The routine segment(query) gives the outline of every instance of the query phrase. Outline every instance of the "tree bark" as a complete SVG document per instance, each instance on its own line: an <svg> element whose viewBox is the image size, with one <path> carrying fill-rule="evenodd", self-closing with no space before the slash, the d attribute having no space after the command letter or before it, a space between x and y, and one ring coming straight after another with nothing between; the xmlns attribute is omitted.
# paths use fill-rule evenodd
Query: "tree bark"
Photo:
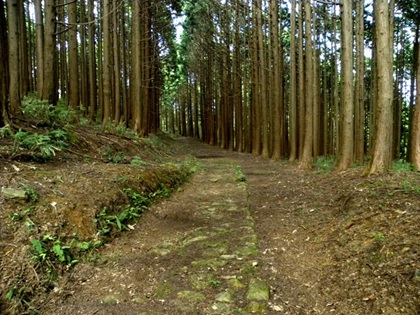
<svg viewBox="0 0 420 315"><path fill-rule="evenodd" d="M290 92L289 90L290 103L289 107L290 115L289 121L290 131L290 154L289 161L293 162L297 159L298 155L298 134L297 99L297 91L296 58L296 36L295 38L296 30L296 0L292 0L291 7L291 32L290 55Z"/></svg>
<svg viewBox="0 0 420 315"><path fill-rule="evenodd" d="M414 170L416 171L420 171L420 49L417 49L417 71L416 69L417 75L417 89L416 102L413 114L412 121L411 133L410 135L411 141L410 154L409 152L411 162Z"/></svg>
<svg viewBox="0 0 420 315"><path fill-rule="evenodd" d="M44 55L49 57L44 59L44 66L43 91L41 97L44 100L48 100L52 104L56 104L58 98L56 80L55 82L57 66L56 60L57 56L56 45L56 11L55 13L56 1L54 0L45 0L45 15L44 38Z"/></svg>
<svg viewBox="0 0 420 315"><path fill-rule="evenodd" d="M9 65L9 74L10 78L9 85L9 91L10 113L13 117L19 114L20 110L21 95L20 94L20 66L19 43L19 30L18 26L19 12L19 5L20 0L14 0L9 2L7 6L8 36L8 43L9 53L8 57Z"/></svg>
<svg viewBox="0 0 420 315"><path fill-rule="evenodd" d="M383 173L390 169L392 162L392 134L393 120L392 109L393 87L392 69L393 65L392 52L389 48L390 42L390 37L393 32L390 22L388 0L374 0L374 7L375 26L376 64L377 67L375 80L377 81L377 95L375 107L375 133L371 155L371 159L369 164L365 171L366 175L378 173Z"/></svg>
<svg viewBox="0 0 420 315"><path fill-rule="evenodd" d="M341 135L340 148L338 157L337 170L339 171L346 170L353 163L354 137L354 113L353 90L353 34L352 11L352 2L345 0L341 0L342 16L342 58L341 99L342 108L341 129Z"/></svg>
<svg viewBox="0 0 420 315"><path fill-rule="evenodd" d="M9 118L7 103L9 90L9 80L8 57L8 48L7 29L7 25L6 16L4 8L5 8L3 0L0 0L0 43L2 43L0 46L0 128L10 123Z"/></svg>
<svg viewBox="0 0 420 315"><path fill-rule="evenodd" d="M308 169L312 168L313 156L313 100L314 93L313 88L314 73L313 64L314 66L313 58L312 25L311 0L307 0L304 5L305 15L305 90L305 128L303 150L302 157L300 161L299 167L303 169Z"/></svg>
<svg viewBox="0 0 420 315"><path fill-rule="evenodd" d="M69 75L69 106L72 108L78 108L79 104L79 71L78 52L77 29L77 5L76 1L71 1L68 5L69 37L68 41L69 53L68 57Z"/></svg>

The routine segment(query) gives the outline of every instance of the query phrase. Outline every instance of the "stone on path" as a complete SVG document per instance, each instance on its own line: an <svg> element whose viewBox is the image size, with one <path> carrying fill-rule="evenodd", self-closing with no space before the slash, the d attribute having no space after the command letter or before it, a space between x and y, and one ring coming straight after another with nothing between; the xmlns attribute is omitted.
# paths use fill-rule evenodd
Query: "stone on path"
<svg viewBox="0 0 420 315"><path fill-rule="evenodd" d="M268 301L269 299L270 291L269 287L266 283L259 279L254 278L250 281L248 290L247 295L247 299L251 301Z"/></svg>

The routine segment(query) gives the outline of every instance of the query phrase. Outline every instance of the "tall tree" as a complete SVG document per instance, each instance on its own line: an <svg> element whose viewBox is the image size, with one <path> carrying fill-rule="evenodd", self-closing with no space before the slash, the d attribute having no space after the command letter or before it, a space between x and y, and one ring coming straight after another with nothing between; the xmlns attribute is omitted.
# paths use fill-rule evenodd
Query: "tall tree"
<svg viewBox="0 0 420 315"><path fill-rule="evenodd" d="M300 162L300 167L303 169L309 169L312 167L313 155L313 106L314 98L313 100L314 93L313 89L314 75L314 64L312 34L312 17L311 0L306 0L304 4L305 18L305 89L305 126L303 150Z"/></svg>
<svg viewBox="0 0 420 315"><path fill-rule="evenodd" d="M42 0L35 0L35 6L36 28L36 63L37 89L38 95L42 95L43 85L43 80L44 74L43 76L44 66L44 26L42 6Z"/></svg>
<svg viewBox="0 0 420 315"><path fill-rule="evenodd" d="M365 112L364 108L365 98L365 88L364 71L365 67L364 65L365 61L364 46L364 0L360 0L356 2L356 71L355 94L355 147L355 159L361 166L364 162L364 149L365 145L364 141L365 119Z"/></svg>
<svg viewBox="0 0 420 315"><path fill-rule="evenodd" d="M43 84L43 89L41 97L44 100L48 100L52 104L56 104L58 98L56 77L57 69L56 33L56 0L44 0L45 8L45 15L44 38L44 55L49 57L44 59Z"/></svg>
<svg viewBox="0 0 420 315"><path fill-rule="evenodd" d="M273 123L272 127L273 147L272 158L279 161L283 154L284 142L284 114L283 91L282 71L283 66L282 59L282 49L279 34L279 3L276 1L270 1L270 31L271 35L270 39L272 52L272 83L273 85L270 89L272 93L273 107L272 114Z"/></svg>
<svg viewBox="0 0 420 315"><path fill-rule="evenodd" d="M393 84L392 71L393 64L392 51L389 47L393 32L393 26L391 23L390 15L395 13L389 11L389 4L387 0L374 0L374 7L375 29L375 41L376 49L375 59L376 65L375 78L377 85L375 111L375 130L370 162L365 171L366 175L385 172L391 167L392 161L392 128L393 124L392 113Z"/></svg>
<svg viewBox="0 0 420 315"><path fill-rule="evenodd" d="M111 1L109 0L103 0L103 43L102 41L104 55L103 60L103 75L102 79L103 89L103 123L106 124L110 122L112 109L111 90L112 86L111 81L111 25L110 21Z"/></svg>
<svg viewBox="0 0 420 315"><path fill-rule="evenodd" d="M416 65L417 63L417 86L416 91L417 91L415 108L413 114L412 120L411 135L411 143L409 155L410 155L410 160L413 166L413 170L420 171L420 49L417 49L417 60Z"/></svg>
<svg viewBox="0 0 420 315"><path fill-rule="evenodd" d="M71 1L68 5L69 36L68 44L69 50L68 62L69 70L69 103L70 107L75 108L79 107L79 67L78 56L77 23L77 1Z"/></svg>
<svg viewBox="0 0 420 315"><path fill-rule="evenodd" d="M9 89L8 85L9 81L8 56L8 50L7 27L7 23L6 19L4 1L0 0L0 42L2 43L0 46L0 128L9 123L8 107L7 105Z"/></svg>
<svg viewBox="0 0 420 315"><path fill-rule="evenodd" d="M20 10L19 9L21 0L14 0L8 2L7 9L8 33L8 43L9 53L8 57L9 67L10 82L9 87L10 113L13 115L17 115L20 110L21 95L20 92L20 74L21 76L20 65L19 45L20 39L18 22L21 17L19 15Z"/></svg>
<svg viewBox="0 0 420 315"><path fill-rule="evenodd" d="M297 85L296 62L296 0L292 0L291 5L291 26L290 33L291 31L290 54L290 81L289 96L290 120L289 124L290 128L290 155L289 160L292 161L296 160L298 153L298 127L297 104Z"/></svg>
<svg viewBox="0 0 420 315"><path fill-rule="evenodd" d="M342 113L341 124L341 137L337 167L338 170L345 170L353 163L354 157L354 113L353 90L353 31L352 2L345 0L341 0L342 16L342 46L341 53L342 51L341 98Z"/></svg>

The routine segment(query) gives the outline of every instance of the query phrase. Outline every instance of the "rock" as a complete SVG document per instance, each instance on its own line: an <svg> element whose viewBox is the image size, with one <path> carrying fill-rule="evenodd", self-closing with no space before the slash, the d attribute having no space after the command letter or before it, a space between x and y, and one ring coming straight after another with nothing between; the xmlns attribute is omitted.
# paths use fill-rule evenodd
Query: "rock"
<svg viewBox="0 0 420 315"><path fill-rule="evenodd" d="M228 292L223 292L219 294L215 298L217 302L226 303L231 303L232 301L232 297L230 293Z"/></svg>
<svg viewBox="0 0 420 315"><path fill-rule="evenodd" d="M26 200L27 198L26 193L24 190L11 188L7 188L3 187L2 190L2 194L5 200L6 199L11 199Z"/></svg>
<svg viewBox="0 0 420 315"><path fill-rule="evenodd" d="M268 285L261 280L259 279L251 279L248 290L247 295L247 299L251 301L267 301L269 300L270 290Z"/></svg>
<svg viewBox="0 0 420 315"><path fill-rule="evenodd" d="M205 295L204 295L201 293L193 291L182 291L177 294L178 298L188 302L191 303L195 304L201 302L205 300Z"/></svg>

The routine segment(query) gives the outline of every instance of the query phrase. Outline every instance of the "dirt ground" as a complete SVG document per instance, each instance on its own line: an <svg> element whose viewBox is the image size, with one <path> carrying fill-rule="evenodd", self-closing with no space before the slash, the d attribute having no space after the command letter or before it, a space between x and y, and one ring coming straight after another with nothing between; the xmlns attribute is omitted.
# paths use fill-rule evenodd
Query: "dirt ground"
<svg viewBox="0 0 420 315"><path fill-rule="evenodd" d="M148 143L82 130L80 144L48 163L40 164L32 161L10 160L5 154L1 160L0 186L18 188L23 184L34 189L40 196L36 202L8 200L2 197L0 207L0 274L0 314L261 314L420 314L420 174L404 171L395 171L384 175L361 177L361 167L340 173L326 171L320 166L308 172L300 171L295 163L276 162L246 154L226 151L189 139L166 139ZM100 247L90 250L72 267L56 269L58 277L52 282L40 266L33 261L30 241L45 234L56 235L62 239L76 234L79 240L94 241L98 233L95 219L104 207L114 207L127 202L126 187L152 194L163 187L174 190L169 198L158 199L127 231L111 233ZM181 186L185 176L179 166L184 161L190 161L192 155L197 171ZM120 163L110 161L122 151ZM143 163L130 163L135 158Z"/></svg>

